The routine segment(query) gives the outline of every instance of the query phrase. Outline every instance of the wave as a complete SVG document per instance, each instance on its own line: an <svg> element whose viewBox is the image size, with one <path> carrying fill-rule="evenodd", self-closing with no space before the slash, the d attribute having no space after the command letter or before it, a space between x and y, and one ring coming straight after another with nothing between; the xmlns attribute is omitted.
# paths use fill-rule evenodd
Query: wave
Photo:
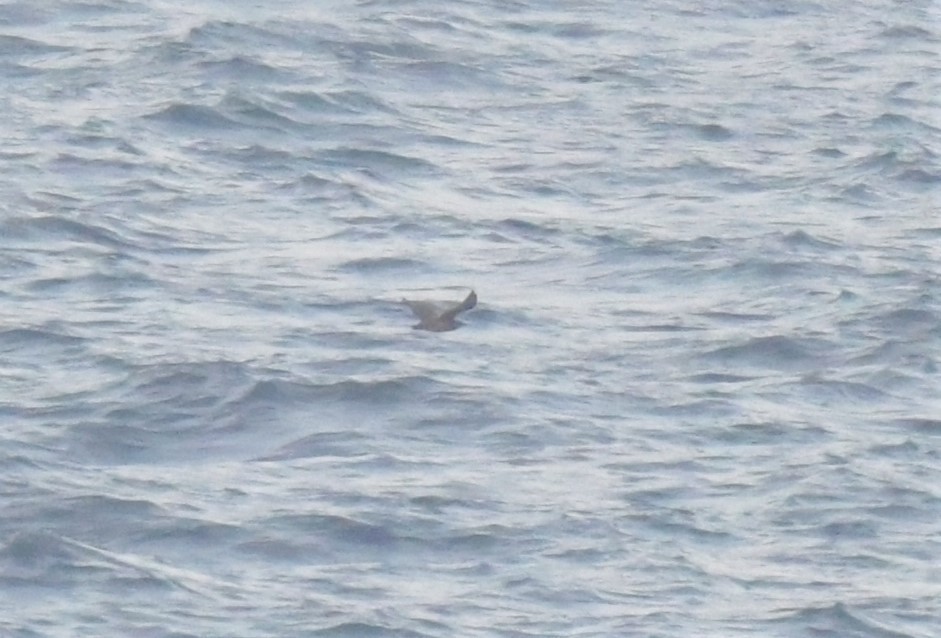
<svg viewBox="0 0 941 638"><path fill-rule="evenodd" d="M47 246L53 241L67 241L75 245L85 246L91 244L110 249L127 249L133 245L119 233L103 225L75 220L65 216L48 214L49 215L15 216L0 220L0 235L6 245L12 244L11 239Z"/></svg>
<svg viewBox="0 0 941 638"><path fill-rule="evenodd" d="M228 589L225 584L197 572L167 565L146 557L124 552L111 551L62 535L45 532L24 531L15 534L0 546L0 582L13 587L41 586L45 588L86 587L102 587L106 590L132 587L139 591L174 590L215 599L218 593ZM76 510L77 520L81 520L81 510Z"/></svg>
<svg viewBox="0 0 941 638"><path fill-rule="evenodd" d="M702 355L703 359L709 362L722 364L731 367L753 367L790 370L801 369L815 369L828 360L835 347L835 343L817 338L803 338L775 335L749 338L741 343L724 346L710 350Z"/></svg>
<svg viewBox="0 0 941 638"><path fill-rule="evenodd" d="M239 123L223 114L218 108L204 105L177 102L165 106L159 110L146 116L150 120L179 127L187 127L201 129L235 129L240 127Z"/></svg>

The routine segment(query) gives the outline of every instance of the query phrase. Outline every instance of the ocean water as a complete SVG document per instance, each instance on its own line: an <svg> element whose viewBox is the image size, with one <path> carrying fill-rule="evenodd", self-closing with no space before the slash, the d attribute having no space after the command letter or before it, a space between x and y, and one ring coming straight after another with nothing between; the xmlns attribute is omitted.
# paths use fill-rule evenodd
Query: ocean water
<svg viewBox="0 0 941 638"><path fill-rule="evenodd" d="M291 2L19 1L0 6L0 637L734 637L935 638L941 629L941 4L927 0L854 2L519 0ZM460 301L471 287L481 300L452 332L418 332L402 298Z"/></svg>

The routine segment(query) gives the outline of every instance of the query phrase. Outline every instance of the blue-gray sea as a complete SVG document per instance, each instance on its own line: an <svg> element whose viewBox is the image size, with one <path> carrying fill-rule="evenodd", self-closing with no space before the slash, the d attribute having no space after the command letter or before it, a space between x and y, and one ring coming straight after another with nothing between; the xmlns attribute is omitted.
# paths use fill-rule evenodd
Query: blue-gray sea
<svg viewBox="0 0 941 638"><path fill-rule="evenodd" d="M0 637L398 637L937 638L941 631L941 7L936 0L791 1L325 0L320 2L191 0L8 0L0 3ZM480 301L451 332L420 331L402 298L460 301L472 288Z"/></svg>

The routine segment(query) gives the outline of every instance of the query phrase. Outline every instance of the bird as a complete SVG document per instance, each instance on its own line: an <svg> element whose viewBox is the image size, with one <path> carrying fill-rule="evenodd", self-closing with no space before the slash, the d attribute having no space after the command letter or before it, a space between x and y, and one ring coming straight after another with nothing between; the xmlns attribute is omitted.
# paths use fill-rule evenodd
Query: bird
<svg viewBox="0 0 941 638"><path fill-rule="evenodd" d="M419 319L419 323L412 327L416 329L438 332L450 331L456 329L461 323L456 320L457 314L474 308L477 303L477 296L474 290L471 290L468 296L460 303L402 299L402 303L408 306Z"/></svg>

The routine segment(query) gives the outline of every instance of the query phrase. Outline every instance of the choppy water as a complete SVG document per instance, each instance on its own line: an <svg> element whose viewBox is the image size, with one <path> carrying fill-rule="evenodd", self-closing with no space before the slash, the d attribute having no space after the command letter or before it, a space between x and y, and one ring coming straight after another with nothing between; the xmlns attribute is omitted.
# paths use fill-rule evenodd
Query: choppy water
<svg viewBox="0 0 941 638"><path fill-rule="evenodd" d="M384 0L322 3L84 1L0 4L0 636L349 636L935 637L941 634L941 291L941 11L937 2L538 2ZM472 285L481 303L453 333L416 332L401 297L460 299Z"/></svg>

